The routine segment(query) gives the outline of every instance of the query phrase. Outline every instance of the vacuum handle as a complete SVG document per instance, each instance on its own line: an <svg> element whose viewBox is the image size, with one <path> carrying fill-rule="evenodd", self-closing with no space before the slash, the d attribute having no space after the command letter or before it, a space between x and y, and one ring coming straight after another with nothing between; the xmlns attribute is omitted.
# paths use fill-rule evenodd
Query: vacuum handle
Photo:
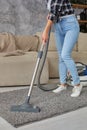
<svg viewBox="0 0 87 130"><path fill-rule="evenodd" d="M38 53L38 58L40 58L41 59L43 55L43 50L45 45L46 44L42 43L40 50Z"/></svg>

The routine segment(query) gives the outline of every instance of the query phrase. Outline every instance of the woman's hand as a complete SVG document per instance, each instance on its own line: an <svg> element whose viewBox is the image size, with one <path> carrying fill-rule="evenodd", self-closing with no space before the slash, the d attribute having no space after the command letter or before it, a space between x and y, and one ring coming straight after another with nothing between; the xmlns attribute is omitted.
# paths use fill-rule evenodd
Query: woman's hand
<svg viewBox="0 0 87 130"><path fill-rule="evenodd" d="M48 40L48 33L45 29L42 34L42 40L43 44L46 44Z"/></svg>

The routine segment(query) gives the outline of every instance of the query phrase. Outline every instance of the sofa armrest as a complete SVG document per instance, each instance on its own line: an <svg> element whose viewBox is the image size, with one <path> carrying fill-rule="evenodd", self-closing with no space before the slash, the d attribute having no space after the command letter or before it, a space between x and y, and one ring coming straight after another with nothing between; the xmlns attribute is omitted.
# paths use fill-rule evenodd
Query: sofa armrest
<svg viewBox="0 0 87 130"><path fill-rule="evenodd" d="M15 36L17 49L27 51L37 51L38 50L39 38L37 36L29 35L17 35L19 36Z"/></svg>

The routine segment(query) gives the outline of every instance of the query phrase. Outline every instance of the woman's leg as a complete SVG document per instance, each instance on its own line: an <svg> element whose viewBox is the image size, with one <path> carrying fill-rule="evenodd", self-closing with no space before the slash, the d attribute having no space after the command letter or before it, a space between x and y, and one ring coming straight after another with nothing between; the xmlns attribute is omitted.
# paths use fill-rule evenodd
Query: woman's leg
<svg viewBox="0 0 87 130"><path fill-rule="evenodd" d="M64 42L64 37L63 33L61 29L61 27L59 23L55 24L54 28L55 26L55 32L56 46L58 51L59 61L59 66L58 64L59 68L59 71L60 83L64 85L65 83L66 85L66 80L67 70L66 63L65 65L64 61L61 56L62 51Z"/></svg>
<svg viewBox="0 0 87 130"><path fill-rule="evenodd" d="M78 36L78 31L77 33L76 29L72 29L72 30L67 32L64 40L64 46L63 44L62 54L61 54L64 61L68 69L69 70L73 80L74 87L72 92L71 97L78 97L80 94L82 90L82 85L80 83L80 78L79 78L75 63L74 62L72 58L71 57L71 53L74 46L77 40Z"/></svg>
<svg viewBox="0 0 87 130"><path fill-rule="evenodd" d="M62 58L64 61L68 69L69 70L73 80L74 85L78 85L80 82L80 81L76 67L76 66L71 56L72 51L74 47L74 46L76 43L78 36L78 29L77 31L74 27L72 30L67 31L66 35L65 36L64 42L62 50L62 55L61 53Z"/></svg>

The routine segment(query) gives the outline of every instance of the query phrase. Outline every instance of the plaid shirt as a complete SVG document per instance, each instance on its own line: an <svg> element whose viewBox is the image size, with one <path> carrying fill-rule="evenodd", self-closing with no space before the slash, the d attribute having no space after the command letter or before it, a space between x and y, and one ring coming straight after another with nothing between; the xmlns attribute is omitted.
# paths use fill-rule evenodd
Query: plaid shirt
<svg viewBox="0 0 87 130"><path fill-rule="evenodd" d="M74 14L74 9L73 9L69 0L47 0L47 8L49 11L49 19L53 21L58 22L59 17L71 14Z"/></svg>

